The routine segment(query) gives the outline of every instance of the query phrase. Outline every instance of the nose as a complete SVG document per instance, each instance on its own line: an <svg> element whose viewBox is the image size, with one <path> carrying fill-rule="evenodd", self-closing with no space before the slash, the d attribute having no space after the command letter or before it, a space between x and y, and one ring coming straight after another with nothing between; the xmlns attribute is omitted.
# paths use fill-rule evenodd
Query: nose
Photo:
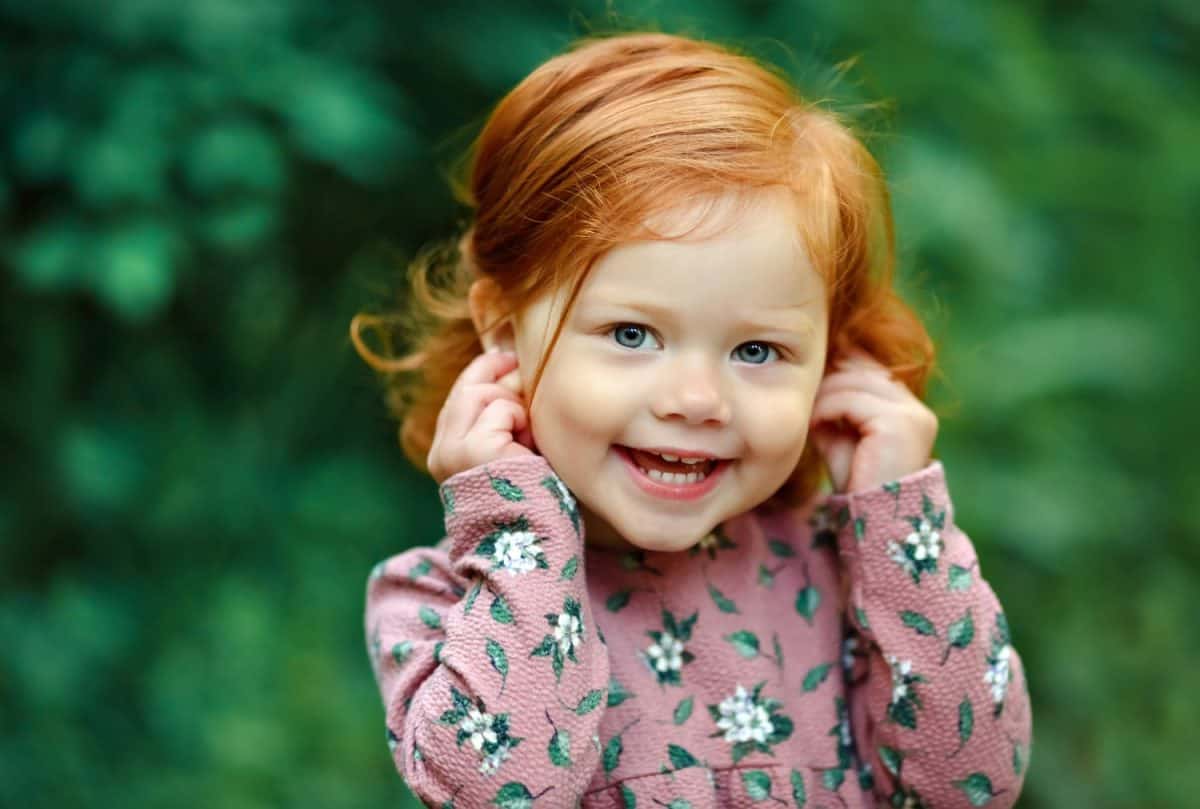
<svg viewBox="0 0 1200 809"><path fill-rule="evenodd" d="M653 408L655 415L661 419L681 419L690 424L704 424L727 425L731 416L731 406L725 392L720 368L714 368L710 362L702 359L681 357L663 373L657 386Z"/></svg>

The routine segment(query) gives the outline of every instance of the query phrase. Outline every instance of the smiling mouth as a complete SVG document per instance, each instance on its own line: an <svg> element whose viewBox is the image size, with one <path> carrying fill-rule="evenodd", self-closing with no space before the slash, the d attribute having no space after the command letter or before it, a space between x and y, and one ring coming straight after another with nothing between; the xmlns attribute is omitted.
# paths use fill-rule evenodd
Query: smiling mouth
<svg viewBox="0 0 1200 809"><path fill-rule="evenodd" d="M700 482L713 472L722 461L715 459L683 459L672 455L670 461L661 454L624 446L618 445L644 474L652 480L671 485L686 485Z"/></svg>

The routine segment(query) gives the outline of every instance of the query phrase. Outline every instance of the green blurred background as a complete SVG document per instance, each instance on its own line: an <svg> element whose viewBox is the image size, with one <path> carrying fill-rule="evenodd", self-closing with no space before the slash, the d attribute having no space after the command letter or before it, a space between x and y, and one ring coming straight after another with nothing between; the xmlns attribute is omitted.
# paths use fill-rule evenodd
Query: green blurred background
<svg viewBox="0 0 1200 809"><path fill-rule="evenodd" d="M355 357L346 334L351 315L395 302L403 260L465 219L446 186L446 173L497 100L536 65L588 30L649 27L736 42L786 69L805 91L851 106L888 101L860 119L892 181L905 288L937 337L944 372L931 391L958 521L975 541L1029 671L1036 732L1022 807L1197 807L1200 642L1195 348L1200 209L1200 6L1190 0L1120 3L524 2L498 4L312 0L0 0L0 210L3 486L0 508L0 806L114 806L327 807L415 806L388 758L381 705L365 652L361 610L367 573L378 559L440 535L436 490L403 460L374 375ZM858 59L838 82L835 65Z"/></svg>

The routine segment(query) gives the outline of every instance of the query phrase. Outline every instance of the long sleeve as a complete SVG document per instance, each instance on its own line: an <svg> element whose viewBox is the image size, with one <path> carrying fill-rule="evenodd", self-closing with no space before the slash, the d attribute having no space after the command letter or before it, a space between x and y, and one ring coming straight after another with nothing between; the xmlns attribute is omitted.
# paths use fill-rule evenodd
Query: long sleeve
<svg viewBox="0 0 1200 809"><path fill-rule="evenodd" d="M588 601L583 562L583 527L573 497L541 456L531 456L490 463L455 475L441 486L447 538L436 548L418 548L394 556L377 566L368 581L365 620L368 645L386 711L387 738L398 769L416 795L430 807L519 806L545 795L545 805L574 807L600 764L598 734L610 671L606 649L597 632Z"/></svg>
<svg viewBox="0 0 1200 809"><path fill-rule="evenodd" d="M1032 726L1028 690L1021 661L1012 646L1008 623L995 594L984 579L972 542L954 522L942 464L936 460L922 470L872 490L827 497L825 509L848 582L848 640L866 664L855 666L848 693L852 724L860 756L870 763L875 793L895 807L1012 807L1019 795L1029 760Z"/></svg>

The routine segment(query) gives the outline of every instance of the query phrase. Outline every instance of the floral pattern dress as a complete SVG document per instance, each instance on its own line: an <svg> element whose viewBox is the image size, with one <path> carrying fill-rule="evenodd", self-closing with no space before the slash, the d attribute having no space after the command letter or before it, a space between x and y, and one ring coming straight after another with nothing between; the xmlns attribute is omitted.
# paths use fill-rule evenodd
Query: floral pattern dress
<svg viewBox="0 0 1200 809"><path fill-rule="evenodd" d="M365 622L369 653L383 699L387 742L399 772L422 801L433 807L525 809L536 807L711 809L718 807L1011 807L1018 797L1029 761L1032 727L1027 686L1002 608L983 577L970 539L954 524L941 462L871 491L819 497L803 509L748 512L722 524L690 550L676 553L620 552L585 547L576 500L541 456L530 456L491 463L455 475L441 486L447 535L436 546L412 549L378 563L368 579Z"/></svg>

